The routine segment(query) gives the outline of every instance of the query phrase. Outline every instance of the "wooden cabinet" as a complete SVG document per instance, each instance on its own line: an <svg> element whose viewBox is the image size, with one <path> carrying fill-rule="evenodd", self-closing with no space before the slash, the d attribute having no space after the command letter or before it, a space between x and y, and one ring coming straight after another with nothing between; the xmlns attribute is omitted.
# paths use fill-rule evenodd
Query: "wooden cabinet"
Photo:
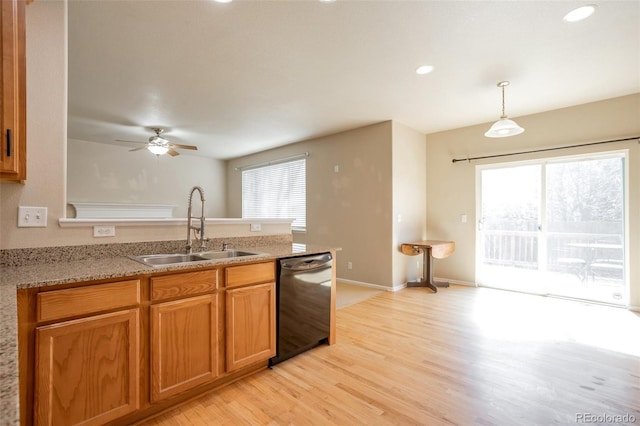
<svg viewBox="0 0 640 426"><path fill-rule="evenodd" d="M260 361L265 361L276 355L276 311L275 262L263 263L230 267L225 269L226 283L226 370L231 372Z"/></svg>
<svg viewBox="0 0 640 426"><path fill-rule="evenodd" d="M25 0L2 0L0 10L1 28L0 32L2 51L0 74L0 173L0 181L10 181L21 182L26 179L26 66L25 43Z"/></svg>
<svg viewBox="0 0 640 426"><path fill-rule="evenodd" d="M184 298L153 304L151 310L151 401L157 402L199 385L211 382L219 376L218 362L220 349L218 327L218 293L210 293L217 289L217 269L151 278L152 300L156 301L178 296ZM203 292L208 293L198 296L184 297L184 295Z"/></svg>
<svg viewBox="0 0 640 426"><path fill-rule="evenodd" d="M50 425L101 424L137 410L139 405L138 383L139 367L139 309L125 311L102 315L41 327L36 330L37 361L35 420L36 425Z"/></svg>
<svg viewBox="0 0 640 426"><path fill-rule="evenodd" d="M139 281L134 280L117 283L39 293L37 307L39 321L55 320L60 322L38 326L35 330L35 373L34 424L39 425L49 425L102 424L138 410L140 402L139 391L140 359L140 309L134 305L139 304ZM96 311L86 317L61 321L60 319L89 314L88 310ZM100 313L115 308L115 312Z"/></svg>
<svg viewBox="0 0 640 426"><path fill-rule="evenodd" d="M276 354L276 309L275 261L197 269L184 272L153 273L119 281L74 283L55 288L45 287L18 290L19 343L21 394L21 421L23 425L132 424L213 388L230 383L267 367L267 360Z"/></svg>
<svg viewBox="0 0 640 426"><path fill-rule="evenodd" d="M264 262L255 264L233 266L225 268L225 274L226 288L230 288L235 287L266 282L275 282L275 262Z"/></svg>

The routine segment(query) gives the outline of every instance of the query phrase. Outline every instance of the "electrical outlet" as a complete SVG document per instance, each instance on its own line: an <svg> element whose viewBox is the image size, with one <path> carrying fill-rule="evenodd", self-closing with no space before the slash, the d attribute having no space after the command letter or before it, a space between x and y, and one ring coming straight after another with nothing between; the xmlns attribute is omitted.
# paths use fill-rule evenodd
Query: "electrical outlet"
<svg viewBox="0 0 640 426"><path fill-rule="evenodd" d="M353 267L353 265L351 261L348 261L347 264L347 269L351 270Z"/></svg>
<svg viewBox="0 0 640 426"><path fill-rule="evenodd" d="M261 231L261 224L259 223L253 223L251 224L250 225L250 231L255 232Z"/></svg>
<svg viewBox="0 0 640 426"><path fill-rule="evenodd" d="M18 206L18 227L47 227L47 207L36 207Z"/></svg>
<svg viewBox="0 0 640 426"><path fill-rule="evenodd" d="M115 226L94 226L93 229L93 236L96 237L111 237L115 236Z"/></svg>

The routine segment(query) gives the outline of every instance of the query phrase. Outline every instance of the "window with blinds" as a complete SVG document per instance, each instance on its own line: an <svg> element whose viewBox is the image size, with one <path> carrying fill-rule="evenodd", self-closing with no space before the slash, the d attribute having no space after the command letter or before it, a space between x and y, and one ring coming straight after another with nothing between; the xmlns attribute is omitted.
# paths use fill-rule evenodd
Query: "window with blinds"
<svg viewBox="0 0 640 426"><path fill-rule="evenodd" d="M296 231L306 231L306 159L295 160L242 170L242 218L281 218L294 219L292 229Z"/></svg>

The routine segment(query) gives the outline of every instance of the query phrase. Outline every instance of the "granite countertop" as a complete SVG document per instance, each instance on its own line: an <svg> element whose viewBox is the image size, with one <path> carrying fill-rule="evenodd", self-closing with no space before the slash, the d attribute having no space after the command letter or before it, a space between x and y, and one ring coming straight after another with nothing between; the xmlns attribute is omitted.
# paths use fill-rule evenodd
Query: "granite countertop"
<svg viewBox="0 0 640 426"><path fill-rule="evenodd" d="M296 244L276 244L276 245L252 247L248 251L260 253L255 255L203 261L174 265L169 265L154 267L148 266L124 256L108 257L97 259L47 263L22 266L0 267L0 287L9 287L13 289L32 288L57 285L78 282L117 278L129 276L154 274L185 269L198 269L234 263L242 263L313 254L330 251L332 249L327 247Z"/></svg>
<svg viewBox="0 0 640 426"><path fill-rule="evenodd" d="M18 352L17 339L17 312L16 289L15 287L0 285L0 417L3 425L19 425L19 394L18 365L17 356Z"/></svg>
<svg viewBox="0 0 640 426"><path fill-rule="evenodd" d="M337 249L320 246L288 243L277 243L246 248L249 251L258 252L258 255L203 261L194 263L156 267L148 266L121 255L78 260L52 261L41 263L35 262L20 266L0 266L0 416L3 425L19 425L19 402L17 322L17 289L34 288L79 282L145 275L188 269L190 270L222 265L252 262L259 260L266 260L323 253Z"/></svg>

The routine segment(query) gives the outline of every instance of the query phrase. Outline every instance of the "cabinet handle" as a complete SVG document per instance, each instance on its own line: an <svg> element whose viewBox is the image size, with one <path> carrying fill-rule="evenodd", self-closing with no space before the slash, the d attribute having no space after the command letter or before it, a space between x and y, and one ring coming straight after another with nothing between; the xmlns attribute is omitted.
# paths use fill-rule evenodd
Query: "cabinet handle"
<svg viewBox="0 0 640 426"><path fill-rule="evenodd" d="M11 142L12 144L11 137L11 129L7 129L6 132L7 139L6 154L7 158L11 156L12 149L11 151Z"/></svg>

